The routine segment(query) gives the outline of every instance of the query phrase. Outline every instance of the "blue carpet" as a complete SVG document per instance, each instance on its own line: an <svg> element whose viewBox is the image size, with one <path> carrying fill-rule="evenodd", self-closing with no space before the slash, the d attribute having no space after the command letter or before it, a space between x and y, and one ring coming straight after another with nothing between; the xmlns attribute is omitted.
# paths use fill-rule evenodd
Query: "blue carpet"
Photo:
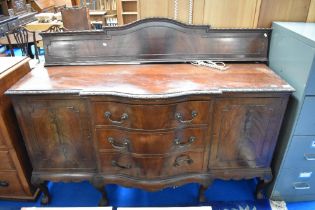
<svg viewBox="0 0 315 210"><path fill-rule="evenodd" d="M247 207L248 210L256 209L257 210L270 210L269 202L267 199L256 201L253 193L255 188L256 182L255 180L241 181L226 181L216 180L206 192L207 202L202 204L197 203L199 184L188 184L174 189L170 188L155 192L148 192L138 189L121 187L116 185L108 185L106 188L108 195L110 206L129 207L154 206L186 206L211 205L216 210L233 210L244 209ZM100 193L96 190L87 182L82 182L80 183L49 183L48 185L53 198L52 201L48 206L52 207L87 206L96 206L100 198ZM0 210L4 207L16 207L10 209L17 209L23 206L40 206L40 199L36 202L22 202L0 201Z"/></svg>
<svg viewBox="0 0 315 210"><path fill-rule="evenodd" d="M7 48L4 46L2 46L2 48L0 44L0 53L5 53L7 56L11 56L11 53L9 48ZM13 51L14 51L14 55L18 57L19 56L23 56L21 49L17 48L14 48ZM40 55L44 55L44 49L42 48L40 48L38 52L39 54ZM32 54L35 55L35 50L34 45L31 46Z"/></svg>
<svg viewBox="0 0 315 210"><path fill-rule="evenodd" d="M315 201L310 201L306 202L287 202L287 206L288 210L315 210Z"/></svg>

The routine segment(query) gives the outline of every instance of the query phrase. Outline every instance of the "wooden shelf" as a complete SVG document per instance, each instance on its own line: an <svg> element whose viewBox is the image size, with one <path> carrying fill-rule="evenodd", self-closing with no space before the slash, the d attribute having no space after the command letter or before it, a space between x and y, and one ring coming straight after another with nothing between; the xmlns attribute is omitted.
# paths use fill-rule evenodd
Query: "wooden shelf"
<svg viewBox="0 0 315 210"><path fill-rule="evenodd" d="M137 12L122 12L122 15L137 15L139 13Z"/></svg>
<svg viewBox="0 0 315 210"><path fill-rule="evenodd" d="M117 3L117 14L119 25L122 25L130 23L135 21L139 19L139 1L137 0L118 0Z"/></svg>

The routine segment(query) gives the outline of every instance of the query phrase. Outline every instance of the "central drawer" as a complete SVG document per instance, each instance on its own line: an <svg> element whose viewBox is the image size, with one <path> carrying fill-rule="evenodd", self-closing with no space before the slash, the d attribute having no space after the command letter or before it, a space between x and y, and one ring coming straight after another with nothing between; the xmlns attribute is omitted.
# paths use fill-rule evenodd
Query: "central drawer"
<svg viewBox="0 0 315 210"><path fill-rule="evenodd" d="M100 151L114 151L127 152L141 154L163 154L177 151L190 150L196 149L203 150L206 144L205 135L207 131L207 126L202 128L190 128L175 130L164 132L150 132L130 131L126 131L122 129L97 129L96 132L98 142L98 146Z"/></svg>
<svg viewBox="0 0 315 210"><path fill-rule="evenodd" d="M168 176L181 175L187 173L194 173L192 172L200 173L203 168L203 164L204 152L185 152L166 156L140 156L130 155L119 153L100 153L101 167L103 173L108 174L118 174L125 175L133 177L150 179L151 178L165 177Z"/></svg>
<svg viewBox="0 0 315 210"><path fill-rule="evenodd" d="M96 125L114 125L127 128L151 130L175 128L181 126L196 124L207 124L209 121L209 115L211 107L211 103L208 101L189 101L185 102L162 105L141 105L127 104L115 102L94 102L94 117Z"/></svg>

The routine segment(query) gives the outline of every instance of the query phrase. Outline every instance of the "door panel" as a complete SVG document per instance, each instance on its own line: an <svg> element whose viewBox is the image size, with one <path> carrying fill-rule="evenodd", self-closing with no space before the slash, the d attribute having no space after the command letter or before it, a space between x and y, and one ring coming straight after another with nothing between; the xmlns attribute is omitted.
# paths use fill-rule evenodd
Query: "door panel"
<svg viewBox="0 0 315 210"><path fill-rule="evenodd" d="M209 166L211 168L234 168L245 167L252 168L269 166L270 158L273 152L278 133L280 121L282 114L277 111L281 104L281 98L244 98L242 99L223 99L216 102L215 109L213 141L213 145L211 149L211 154Z"/></svg>
<svg viewBox="0 0 315 210"><path fill-rule="evenodd" d="M36 169L92 169L96 167L92 142L90 134L90 125L87 116L85 103L79 100L62 100L64 101L55 100L39 101L32 101L29 112L28 124L33 129L32 138L31 138L28 146L31 147L31 151L34 151L32 160Z"/></svg>

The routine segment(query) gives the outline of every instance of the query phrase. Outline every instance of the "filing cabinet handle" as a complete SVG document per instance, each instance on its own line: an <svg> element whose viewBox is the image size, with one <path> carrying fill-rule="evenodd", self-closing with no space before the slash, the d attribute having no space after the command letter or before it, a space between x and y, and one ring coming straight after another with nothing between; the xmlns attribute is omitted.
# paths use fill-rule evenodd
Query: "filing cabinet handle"
<svg viewBox="0 0 315 210"><path fill-rule="evenodd" d="M0 181L0 187L8 187L9 185L10 184L6 181Z"/></svg>
<svg viewBox="0 0 315 210"><path fill-rule="evenodd" d="M128 139L123 139L122 144L122 146L121 146L116 143L115 144L115 139L112 137L108 137L108 139L107 139L110 144L111 144L114 149L121 150L127 150L130 142L129 141Z"/></svg>
<svg viewBox="0 0 315 210"><path fill-rule="evenodd" d="M294 183L294 189L299 190L301 190L310 189L310 185L308 183L302 182L297 182L299 183Z"/></svg>
<svg viewBox="0 0 315 210"><path fill-rule="evenodd" d="M182 163L186 163L190 165L191 163L192 165L193 161L189 156L190 155L180 155L182 156L178 156L175 160L175 161L173 165L174 167L178 167L181 166Z"/></svg>
<svg viewBox="0 0 315 210"><path fill-rule="evenodd" d="M304 154L304 158L308 161L314 161L315 159L315 155L313 154Z"/></svg>
<svg viewBox="0 0 315 210"><path fill-rule="evenodd" d="M198 114L198 112L194 110L191 112L191 115L192 119L188 120L184 120L183 117L184 116L180 113L179 112L175 113L175 117L177 121L184 124L191 123L193 120Z"/></svg>
<svg viewBox="0 0 315 210"><path fill-rule="evenodd" d="M111 115L112 115L110 111L106 111L104 114L104 117L108 119L111 123L116 124L121 124L126 120L127 120L129 116L128 115L127 113L123 113L120 118L120 121L116 121L111 119Z"/></svg>
<svg viewBox="0 0 315 210"><path fill-rule="evenodd" d="M131 169L131 165L129 164L125 165L127 166L120 165L117 161L113 160L112 162L112 166L117 167L123 169Z"/></svg>
<svg viewBox="0 0 315 210"><path fill-rule="evenodd" d="M196 137L195 136L192 136L188 138L190 139L185 143L182 143L179 138L176 138L174 141L175 145L177 145L181 147L183 147L191 145L196 139Z"/></svg>

